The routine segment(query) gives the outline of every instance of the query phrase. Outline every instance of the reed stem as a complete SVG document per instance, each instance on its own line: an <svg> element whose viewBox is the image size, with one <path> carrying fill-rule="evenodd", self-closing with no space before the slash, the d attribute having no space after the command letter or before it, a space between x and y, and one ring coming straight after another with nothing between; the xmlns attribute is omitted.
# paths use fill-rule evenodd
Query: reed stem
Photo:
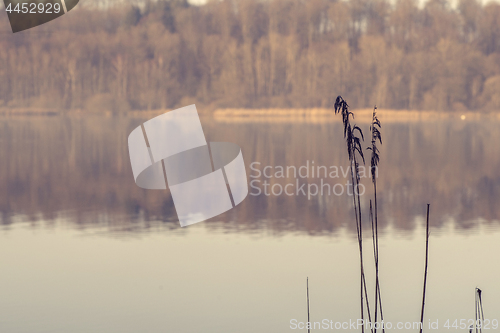
<svg viewBox="0 0 500 333"><path fill-rule="evenodd" d="M308 323L308 333L310 333L310 324L309 326L310 320L310 316L309 299L309 295L308 280L308 276L306 281L307 295L307 307Z"/></svg>
<svg viewBox="0 0 500 333"><path fill-rule="evenodd" d="M478 324L477 326L478 320L478 302L477 287L475 290L475 324L474 322L475 332L477 333L478 331Z"/></svg>
<svg viewBox="0 0 500 333"><path fill-rule="evenodd" d="M425 304L426 286L427 281L428 263L429 241L429 216L430 204L427 204L427 211L426 232L426 246L425 267L424 277L423 294L422 300L421 317L420 322L421 324L420 329L420 333L422 333L424 323L423 318L424 320L424 310Z"/></svg>
<svg viewBox="0 0 500 333"><path fill-rule="evenodd" d="M363 298L365 298L368 317L371 323L371 317L365 277L363 258L362 235L362 218L360 201L360 197L358 189L359 181L360 180L357 160L356 159L356 154L357 154L364 160L363 152L361 146L361 140L364 140L361 129L357 125L351 126L350 120L350 116L354 117L353 113L349 111L349 107L346 101L340 96L338 96L334 104L335 112L341 114L344 127L344 138L346 139L347 149L350 165L351 176L353 192L353 203L360 256L360 296L361 318L363 324L361 328L361 332L364 333L364 302ZM373 333L373 326L371 330Z"/></svg>
<svg viewBox="0 0 500 333"><path fill-rule="evenodd" d="M482 303L482 299L481 294L482 296L482 290L476 287L475 292L475 311L476 315L475 328L476 332L482 333L482 327L484 323L484 315ZM480 321L481 325L478 325L478 320Z"/></svg>

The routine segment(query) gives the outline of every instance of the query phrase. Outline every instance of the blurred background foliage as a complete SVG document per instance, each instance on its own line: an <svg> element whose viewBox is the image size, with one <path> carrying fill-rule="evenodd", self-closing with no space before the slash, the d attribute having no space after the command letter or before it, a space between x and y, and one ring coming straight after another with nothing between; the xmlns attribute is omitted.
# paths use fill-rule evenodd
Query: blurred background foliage
<svg viewBox="0 0 500 333"><path fill-rule="evenodd" d="M0 33L0 108L45 108L119 112L131 110L165 109L195 103L207 110L223 107L263 108L330 107L339 93L355 108L378 106L391 109L454 111L475 110L500 111L500 4L495 2L485 3L475 0L458 0L453 6L445 0L416 1L356 0L346 1L324 0L240 0L208 1L205 5L194 6L183 0L157 1L111 4L104 2L83 3L63 17L38 28L15 34ZM9 30L7 16L3 10L0 27Z"/></svg>

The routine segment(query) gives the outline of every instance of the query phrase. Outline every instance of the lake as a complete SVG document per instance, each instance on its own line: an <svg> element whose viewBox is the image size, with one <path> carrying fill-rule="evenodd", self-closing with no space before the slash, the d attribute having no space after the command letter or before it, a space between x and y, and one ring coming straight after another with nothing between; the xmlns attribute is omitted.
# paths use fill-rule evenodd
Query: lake
<svg viewBox="0 0 500 333"><path fill-rule="evenodd" d="M241 146L250 187L250 195L232 210L201 223L181 229L169 190L143 190L134 183L127 147L127 135L148 118L136 116L59 115L53 116L0 116L0 332L217 332L294 332L292 322L307 322L306 277L309 281L311 321L349 322L359 318L359 257L352 200L346 185L348 164L341 122L269 121L228 122L201 118L207 141L233 142ZM439 331L458 331L444 327L447 320L474 319L474 287L482 288L485 318L500 320L500 260L500 154L498 150L500 121L479 118L463 121L459 117L432 121L386 121L382 117L382 142L377 180L380 239L380 279L385 322L414 322L420 319L425 252L425 206L429 202L431 229L425 323L438 321ZM367 172L361 197L368 290L374 290L373 257L368 209L373 187ZM369 123L359 124L368 137ZM293 196L283 193L287 185Z"/></svg>

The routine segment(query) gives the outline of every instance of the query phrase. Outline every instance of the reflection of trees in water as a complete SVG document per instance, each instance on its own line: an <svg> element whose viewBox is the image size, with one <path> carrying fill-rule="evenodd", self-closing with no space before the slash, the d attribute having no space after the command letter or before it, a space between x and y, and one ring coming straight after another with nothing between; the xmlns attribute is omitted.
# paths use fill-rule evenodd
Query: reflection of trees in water
<svg viewBox="0 0 500 333"><path fill-rule="evenodd" d="M2 224L14 223L19 214L32 221L54 221L60 218L70 219L76 226L109 225L132 231L160 225L178 229L175 210L168 191L141 190L133 181L126 140L129 132L140 124L141 120L122 117L52 117L4 118L0 119L0 211ZM384 124L384 144L381 148L378 188L380 223L382 230L389 224L399 230L412 230L415 226L415 217L425 215L422 209L428 201L433 204L434 226L440 226L449 220L454 220L457 227L464 229L472 227L478 219L494 224L500 215L500 206L496 204L500 196L500 158L491 143L500 140L496 123L463 122L446 122L402 124ZM308 160L316 165L347 167L343 150L332 143L343 138L341 124L219 124L203 119L203 125L209 141L226 141L236 143L242 147L246 164L256 161L261 162L260 169L266 166L303 166ZM354 233L355 224L351 222L350 199L345 195L338 197L334 195L315 196L308 200L306 196L262 196L250 196L238 207L205 223L208 228L226 227L233 230L258 231L265 229L277 234L289 231L306 231L310 233L332 232L345 225ZM270 184L295 183L295 179L270 178ZM299 182L320 184L320 178L308 178ZM324 179L331 184L345 183L346 179ZM369 178L363 180L368 195L371 190ZM361 202L363 209L368 209L368 202ZM247 175L256 173L247 168Z"/></svg>

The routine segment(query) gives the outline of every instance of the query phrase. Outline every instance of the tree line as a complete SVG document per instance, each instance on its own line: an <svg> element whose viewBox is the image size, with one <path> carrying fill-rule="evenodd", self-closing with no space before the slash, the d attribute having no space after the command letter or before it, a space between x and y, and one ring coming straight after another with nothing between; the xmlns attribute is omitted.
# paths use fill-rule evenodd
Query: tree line
<svg viewBox="0 0 500 333"><path fill-rule="evenodd" d="M29 107L120 112L130 110L167 109L194 103L208 109L231 107L261 108L330 107L339 93L356 108L377 106L392 109L433 110L470 110L493 111L500 110L500 4L493 2L484 4L477 0L459 0L455 7L445 0L430 0L424 3L412 0L355 0L347 1L325 0L218 0L196 7L183 0L159 0L139 3L122 3L113 6L79 7L60 18L40 27L16 34L0 33L0 108L24 108Z"/></svg>

